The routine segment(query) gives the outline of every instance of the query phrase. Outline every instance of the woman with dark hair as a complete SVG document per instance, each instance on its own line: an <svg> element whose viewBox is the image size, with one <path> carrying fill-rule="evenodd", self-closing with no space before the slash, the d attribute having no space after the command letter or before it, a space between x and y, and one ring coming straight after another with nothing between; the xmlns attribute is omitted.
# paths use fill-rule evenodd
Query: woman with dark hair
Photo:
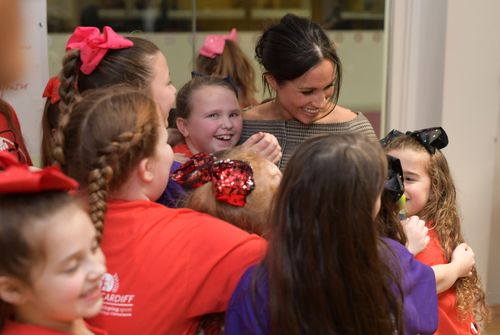
<svg viewBox="0 0 500 335"><path fill-rule="evenodd" d="M278 165L283 170L294 151L305 139L315 135L339 133L358 133L377 140L372 126L363 114L355 112L337 105L342 75L342 66L333 43L319 25L307 19L288 14L279 22L269 27L262 35L256 45L256 58L264 70L263 77L265 87L274 93L274 98L250 109L243 114L244 122L241 140L242 142L255 133L261 131L275 135L283 149L283 156Z"/></svg>
<svg viewBox="0 0 500 335"><path fill-rule="evenodd" d="M271 217L270 238L267 255L261 264L248 270L243 276L230 301L226 315L225 334L432 334L437 326L437 304L434 274L431 268L416 261L404 246L393 240L379 237L375 222L380 206L380 199L387 173L387 160L379 144L359 135L318 136L305 141L290 159L277 192Z"/></svg>

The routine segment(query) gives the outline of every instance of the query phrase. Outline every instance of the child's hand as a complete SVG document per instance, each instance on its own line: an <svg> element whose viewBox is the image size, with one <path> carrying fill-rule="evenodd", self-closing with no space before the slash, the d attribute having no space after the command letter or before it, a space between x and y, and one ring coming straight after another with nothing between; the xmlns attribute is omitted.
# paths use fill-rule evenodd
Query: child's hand
<svg viewBox="0 0 500 335"><path fill-rule="evenodd" d="M262 132L258 132L246 140L241 146L245 149L259 154L274 163L276 163L280 160L282 155L280 146L275 136L271 134Z"/></svg>
<svg viewBox="0 0 500 335"><path fill-rule="evenodd" d="M457 272L457 278L471 276L473 267L475 264L475 256L473 251L471 247L469 247L466 243L462 243L455 248L452 254L450 263L455 265Z"/></svg>
<svg viewBox="0 0 500 335"><path fill-rule="evenodd" d="M401 222L408 241L407 244L407 249L414 255L416 255L422 251L426 247L430 240L430 238L428 235L428 229L425 225L425 221L421 220L417 216L413 216Z"/></svg>

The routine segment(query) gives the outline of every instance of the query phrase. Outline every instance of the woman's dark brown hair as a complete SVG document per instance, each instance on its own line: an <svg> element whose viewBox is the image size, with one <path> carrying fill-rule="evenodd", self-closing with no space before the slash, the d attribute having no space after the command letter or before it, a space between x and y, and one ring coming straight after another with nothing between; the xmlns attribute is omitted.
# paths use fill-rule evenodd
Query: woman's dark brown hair
<svg viewBox="0 0 500 335"><path fill-rule="evenodd" d="M393 334L396 330L402 333L401 299L391 287L391 271L379 255L385 245L378 237L373 217L376 200L380 196L387 171L386 158L380 146L358 135L329 135L312 138L304 142L295 153L286 167L281 184L276 195L274 210L270 218L271 228L269 249L264 264L268 269L271 334Z"/></svg>
<svg viewBox="0 0 500 335"><path fill-rule="evenodd" d="M332 101L336 103L339 95L342 77L342 66L333 42L328 37L323 29L316 23L306 18L299 17L292 14L287 14L281 19L279 23L272 25L266 29L258 41L255 50L257 60L261 65L265 71L263 77L267 74L271 74L280 85L286 81L292 80L298 78L320 62L325 59L331 61L334 67L336 74L333 84L335 91L332 97ZM263 80L264 86L270 91L267 81Z"/></svg>

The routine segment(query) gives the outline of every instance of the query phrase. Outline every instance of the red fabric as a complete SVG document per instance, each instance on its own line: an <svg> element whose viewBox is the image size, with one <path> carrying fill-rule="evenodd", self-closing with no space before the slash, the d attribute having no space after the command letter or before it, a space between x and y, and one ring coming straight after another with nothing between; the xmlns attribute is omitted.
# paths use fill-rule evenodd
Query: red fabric
<svg viewBox="0 0 500 335"><path fill-rule="evenodd" d="M438 315L439 321L438 328L435 334L440 335L453 335L480 334L471 329L471 324L475 320L471 317L466 320L460 320L456 307L456 293L453 287L437 295L438 296ZM437 235L435 231L431 228L430 224L427 224L429 231L430 242L426 248L415 257L419 261L429 266L448 263L444 256L444 252Z"/></svg>
<svg viewBox="0 0 500 335"><path fill-rule="evenodd" d="M22 137L20 125L16 114L13 108L9 105L5 103L8 109L5 112L10 115L14 128L12 129L3 113L0 113L0 151L8 151L14 154L18 159L21 163L25 163L32 166L32 162ZM1 103L0 107L4 105Z"/></svg>
<svg viewBox="0 0 500 335"><path fill-rule="evenodd" d="M3 335L56 335L73 335L73 333L63 332L58 331L40 327L34 325L26 324L19 323L11 321L7 321L5 327L1 330L0 334ZM108 335L107 331L88 325L86 327L96 335Z"/></svg>
<svg viewBox="0 0 500 335"><path fill-rule="evenodd" d="M35 193L44 191L57 190L68 191L78 189L78 183L71 178L63 174L57 166L52 166L39 170L31 171L27 165L18 163L15 157L8 153L0 151L0 180L0 193L8 194L13 193Z"/></svg>
<svg viewBox="0 0 500 335"><path fill-rule="evenodd" d="M182 154L188 158L190 158L194 155L191 151L187 145L188 144L182 143L184 144L179 144L173 147L173 152L175 153Z"/></svg>
<svg viewBox="0 0 500 335"><path fill-rule="evenodd" d="M102 35L97 27L80 27L82 26L76 28L74 32L69 39L66 46L66 50L76 49L80 49L80 59L82 63L80 69L84 74L88 75L92 73L98 65L109 49L121 49L133 47L133 42L125 38L113 31L111 27L105 25Z"/></svg>
<svg viewBox="0 0 500 335"><path fill-rule="evenodd" d="M250 235L231 225L210 216L187 209L171 209L149 201L113 201L108 204L108 210L105 220L102 248L106 257L108 271L103 282L104 305L100 314L88 322L108 331L110 335L127 334L194 334L203 315L224 311L232 293L243 272L251 265L259 262L265 253L266 243L263 239L255 235Z"/></svg>
<svg viewBox="0 0 500 335"><path fill-rule="evenodd" d="M43 93L42 97L49 98L50 98L50 102L51 104L55 104L60 101L59 89L61 84L59 79L58 76L53 76L55 77L51 77L47 83L47 84Z"/></svg>

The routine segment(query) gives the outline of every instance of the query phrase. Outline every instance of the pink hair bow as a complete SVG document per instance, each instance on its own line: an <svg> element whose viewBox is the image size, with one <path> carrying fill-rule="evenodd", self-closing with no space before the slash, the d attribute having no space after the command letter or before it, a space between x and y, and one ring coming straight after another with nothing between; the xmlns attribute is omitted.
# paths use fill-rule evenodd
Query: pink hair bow
<svg viewBox="0 0 500 335"><path fill-rule="evenodd" d="M55 166L48 167L41 170L33 171L26 165L19 162L14 155L5 151L0 151L0 193L6 194L15 193L34 193L46 191L68 191L78 189L78 183L73 179L65 175Z"/></svg>
<svg viewBox="0 0 500 335"><path fill-rule="evenodd" d="M50 102L51 104L55 104L60 101L59 89L61 84L58 77L54 76L55 77L50 78L48 82L43 93L43 97L48 98L50 98Z"/></svg>
<svg viewBox="0 0 500 335"><path fill-rule="evenodd" d="M88 75L92 73L98 65L109 49L121 49L133 47L133 42L116 33L110 26L105 26L102 35L97 27L77 27L69 39L66 46L66 50L76 49L80 49L80 58L82 62L80 69L84 74Z"/></svg>
<svg viewBox="0 0 500 335"><path fill-rule="evenodd" d="M221 35L215 34L207 35L205 39L204 43L200 50L200 55L210 58L214 58L218 55L222 54L224 49L225 43L226 40L230 40L236 42L237 42L237 32L236 28L233 28L229 35Z"/></svg>

